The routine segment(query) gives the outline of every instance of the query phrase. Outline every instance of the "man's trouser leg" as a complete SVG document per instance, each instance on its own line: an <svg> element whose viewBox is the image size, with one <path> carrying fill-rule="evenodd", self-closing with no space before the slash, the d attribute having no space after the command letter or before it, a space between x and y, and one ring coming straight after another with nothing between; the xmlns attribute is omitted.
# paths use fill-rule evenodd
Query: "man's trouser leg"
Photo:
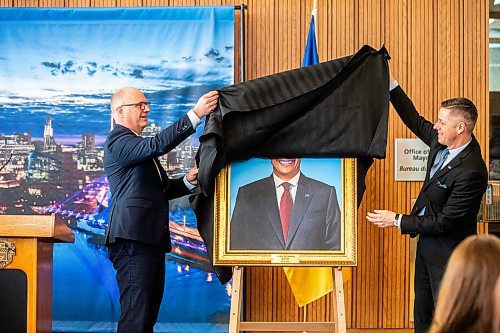
<svg viewBox="0 0 500 333"><path fill-rule="evenodd" d="M114 243L110 244L109 249L109 256L117 273L117 280L120 292L121 315L118 324L118 332L145 332L143 333L153 332L153 327L156 321L163 294L165 274L165 253L157 247L129 240L119 239Z"/></svg>
<svg viewBox="0 0 500 333"><path fill-rule="evenodd" d="M435 303L437 300L440 282L444 273L444 268L433 265L427 262L417 251L415 270L414 291L415 289L414 316L414 321L415 333L426 333L431 325L434 313Z"/></svg>

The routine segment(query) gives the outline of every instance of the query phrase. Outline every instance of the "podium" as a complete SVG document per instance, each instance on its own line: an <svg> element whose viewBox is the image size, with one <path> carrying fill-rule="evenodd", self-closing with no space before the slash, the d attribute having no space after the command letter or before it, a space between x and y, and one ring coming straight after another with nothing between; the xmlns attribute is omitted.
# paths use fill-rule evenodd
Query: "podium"
<svg viewBox="0 0 500 333"><path fill-rule="evenodd" d="M62 220L54 214L50 215L0 215L0 332L52 332L52 285L53 243L64 242L70 243L74 242L74 234Z"/></svg>

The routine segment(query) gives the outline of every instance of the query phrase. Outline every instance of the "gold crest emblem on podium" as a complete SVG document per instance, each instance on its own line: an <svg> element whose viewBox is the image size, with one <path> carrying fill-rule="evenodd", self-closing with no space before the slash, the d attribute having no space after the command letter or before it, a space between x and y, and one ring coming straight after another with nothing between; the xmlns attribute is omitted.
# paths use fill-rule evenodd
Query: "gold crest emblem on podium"
<svg viewBox="0 0 500 333"><path fill-rule="evenodd" d="M15 244L4 240L0 240L0 269L5 267L11 263L13 258L14 257L16 253L16 249Z"/></svg>

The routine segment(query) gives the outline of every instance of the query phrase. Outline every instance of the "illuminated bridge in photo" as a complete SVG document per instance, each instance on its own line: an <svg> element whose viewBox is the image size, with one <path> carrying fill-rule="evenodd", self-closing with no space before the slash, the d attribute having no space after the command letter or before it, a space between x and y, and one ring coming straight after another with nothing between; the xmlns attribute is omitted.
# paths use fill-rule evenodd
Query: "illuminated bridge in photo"
<svg viewBox="0 0 500 333"><path fill-rule="evenodd" d="M101 213L107 210L109 194L109 186L106 175L103 175L85 186L81 189L69 195L64 199L49 206L43 208L43 213L54 213L61 216L85 220L94 220ZM105 229L107 225L107 217L101 216L103 219L101 227L95 226L101 229Z"/></svg>
<svg viewBox="0 0 500 333"><path fill-rule="evenodd" d="M71 218L76 219L78 227L88 232L95 234L103 234L108 224L109 208L109 186L106 175L102 175L79 190L69 195L65 198L49 206L44 207L38 211L43 214L54 213L62 217ZM196 218L194 213L191 209L183 208L179 208L170 211L170 218L169 225L171 233L172 251L170 259L209 271L211 268L207 254L205 245L196 227Z"/></svg>

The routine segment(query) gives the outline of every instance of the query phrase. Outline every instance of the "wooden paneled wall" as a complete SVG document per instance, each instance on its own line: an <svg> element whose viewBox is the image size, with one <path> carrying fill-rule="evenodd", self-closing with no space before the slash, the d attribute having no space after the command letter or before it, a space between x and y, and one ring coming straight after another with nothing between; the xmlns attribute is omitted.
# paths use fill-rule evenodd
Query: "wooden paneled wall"
<svg viewBox="0 0 500 333"><path fill-rule="evenodd" d="M318 0L318 44L320 60L325 61L353 53L366 43L378 48L385 44L391 55L390 67L393 75L405 89L423 115L432 121L436 119L440 100L457 96L466 96L475 102L479 111L479 119L475 133L482 147L483 155L487 160L488 149L488 1L481 0ZM392 111L389 122L387 158L376 162L367 175L367 188L358 215L358 266L352 270L351 278L345 283L348 328L410 328L410 282L409 239L400 235L396 229L382 230L374 227L364 219L366 212L378 208L385 208L401 212L410 212L410 199L417 197L421 182L394 182L394 139L413 136ZM246 4L246 79L251 79L301 66L313 0L0 0L0 6L81 7L116 6L166 6ZM272 321L333 320L333 307L331 294L302 309L297 307L281 268L247 268L245 276L245 306L246 320L259 321Z"/></svg>

